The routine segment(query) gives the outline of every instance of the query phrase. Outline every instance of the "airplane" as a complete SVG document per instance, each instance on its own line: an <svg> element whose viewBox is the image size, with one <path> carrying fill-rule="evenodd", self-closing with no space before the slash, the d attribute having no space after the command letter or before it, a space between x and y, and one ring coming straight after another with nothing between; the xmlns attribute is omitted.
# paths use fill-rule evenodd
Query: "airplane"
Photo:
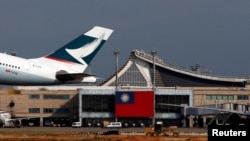
<svg viewBox="0 0 250 141"><path fill-rule="evenodd" d="M212 121L208 123L208 125L212 124L213 120L216 120L217 116L220 116L220 114L227 114L227 116L225 117L222 116L222 118L224 118L223 124L225 124L227 120L232 125L239 125L240 123L240 119L241 121L242 116L245 116L247 120L246 119L246 124L250 125L250 112L248 111L229 110L225 109L209 107L199 106L189 106L185 104L178 105L176 104L159 103L158 103L158 105L172 106L183 107L184 109L184 117L186 117L186 109L189 108L193 108L203 110L210 110L217 111L219 112Z"/></svg>
<svg viewBox="0 0 250 141"><path fill-rule="evenodd" d="M10 113L5 111L0 110L0 126L4 128L7 127L21 127L22 125L22 120L28 120L31 118L12 118Z"/></svg>
<svg viewBox="0 0 250 141"><path fill-rule="evenodd" d="M37 85L52 85L63 84L82 83L87 82L94 83L98 78L94 75L88 74L84 72L92 60L100 49L112 34L113 30L99 26L95 26L85 33L53 52L47 55L40 57L27 59L23 58L13 55L4 53L0 53L0 84L7 85L30 85L28 86Z"/></svg>

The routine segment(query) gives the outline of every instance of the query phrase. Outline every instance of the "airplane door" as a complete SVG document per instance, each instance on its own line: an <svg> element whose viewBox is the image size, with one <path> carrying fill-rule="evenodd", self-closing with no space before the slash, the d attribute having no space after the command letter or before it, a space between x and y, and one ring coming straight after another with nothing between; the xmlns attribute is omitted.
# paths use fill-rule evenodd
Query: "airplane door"
<svg viewBox="0 0 250 141"><path fill-rule="evenodd" d="M23 71L25 72L29 72L30 70L30 64L28 62L24 62L23 65Z"/></svg>

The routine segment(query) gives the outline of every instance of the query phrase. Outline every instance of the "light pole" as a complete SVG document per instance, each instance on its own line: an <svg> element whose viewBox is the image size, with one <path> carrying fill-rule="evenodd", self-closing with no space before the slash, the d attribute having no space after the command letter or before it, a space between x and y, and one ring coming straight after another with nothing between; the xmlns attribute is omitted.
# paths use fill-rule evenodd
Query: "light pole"
<svg viewBox="0 0 250 141"><path fill-rule="evenodd" d="M118 83L118 59L119 51L115 50L117 51L114 51L114 55L116 56L116 82L115 83L116 89L117 91Z"/></svg>
<svg viewBox="0 0 250 141"><path fill-rule="evenodd" d="M155 56L157 53L155 50L153 51L151 51L151 55L153 56L153 89L155 89Z"/></svg>
<svg viewBox="0 0 250 141"><path fill-rule="evenodd" d="M152 88L154 92L153 101L153 112L154 116L153 114L152 124L154 127L155 123L155 56L157 53L155 50L153 51L151 51L151 55L153 56L153 88Z"/></svg>
<svg viewBox="0 0 250 141"><path fill-rule="evenodd" d="M116 80L115 84L116 88L115 91L117 91L118 87L118 59L119 51L116 50L113 52L116 58ZM116 123L118 119L117 118L116 116L115 119Z"/></svg>

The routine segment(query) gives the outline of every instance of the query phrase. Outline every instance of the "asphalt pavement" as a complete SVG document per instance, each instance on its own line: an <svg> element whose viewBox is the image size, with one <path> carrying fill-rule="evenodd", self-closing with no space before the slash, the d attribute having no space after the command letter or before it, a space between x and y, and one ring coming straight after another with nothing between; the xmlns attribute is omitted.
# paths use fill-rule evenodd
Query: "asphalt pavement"
<svg viewBox="0 0 250 141"><path fill-rule="evenodd" d="M3 131L28 131L26 132L33 131L43 131L60 132L64 132L81 133L100 133L105 132L109 130L119 130L120 133L134 133L143 134L145 130L145 128L137 127L139 128L122 128L116 129L112 128L112 129L96 127L82 127L78 128L66 127L23 127L19 128L0 128L0 132ZM207 134L207 128L177 128L177 129L180 133L181 134Z"/></svg>

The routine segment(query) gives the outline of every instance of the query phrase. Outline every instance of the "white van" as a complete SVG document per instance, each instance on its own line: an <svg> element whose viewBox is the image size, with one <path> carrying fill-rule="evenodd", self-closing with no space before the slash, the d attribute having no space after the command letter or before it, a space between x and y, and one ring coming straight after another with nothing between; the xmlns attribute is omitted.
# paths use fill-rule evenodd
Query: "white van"
<svg viewBox="0 0 250 141"><path fill-rule="evenodd" d="M105 128L121 128L122 127L122 123L120 122L111 122L105 126L107 127Z"/></svg>
<svg viewBox="0 0 250 141"><path fill-rule="evenodd" d="M80 128L81 126L81 122L73 122L72 124L72 128Z"/></svg>

